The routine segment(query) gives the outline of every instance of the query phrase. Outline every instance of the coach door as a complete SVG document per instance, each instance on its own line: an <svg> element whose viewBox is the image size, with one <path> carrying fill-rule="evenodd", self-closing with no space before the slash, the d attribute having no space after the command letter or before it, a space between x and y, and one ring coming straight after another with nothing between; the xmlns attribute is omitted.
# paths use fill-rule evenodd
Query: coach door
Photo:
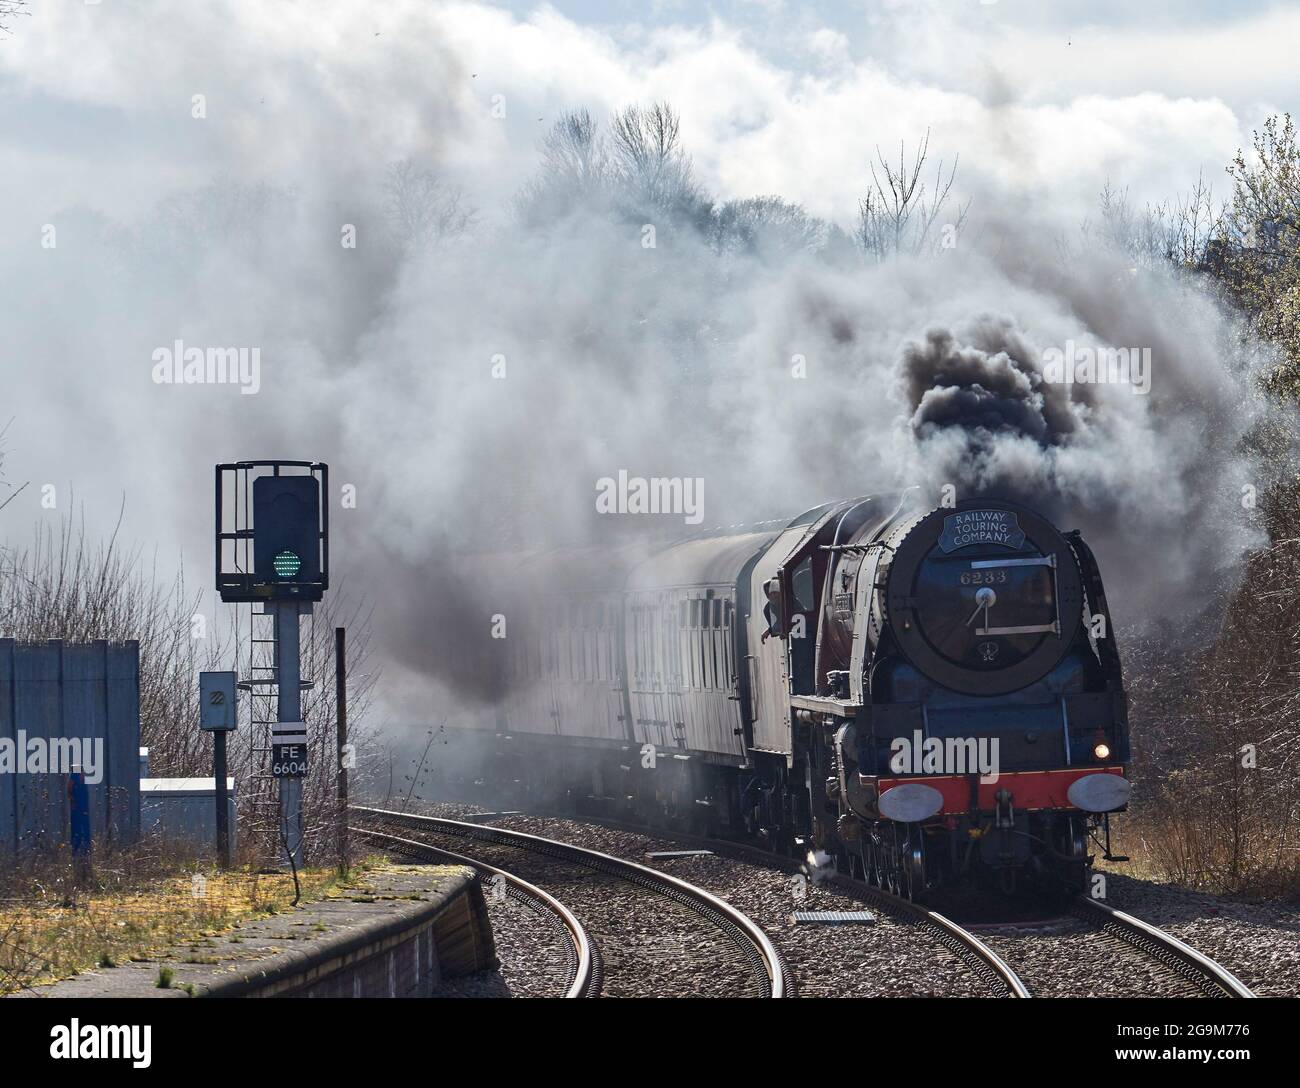
<svg viewBox="0 0 1300 1088"><path fill-rule="evenodd" d="M664 670L664 630L658 598L638 594L631 599L628 629L629 691L635 739L641 743L648 742L665 747L671 744L668 702Z"/></svg>
<svg viewBox="0 0 1300 1088"><path fill-rule="evenodd" d="M675 600L672 595L665 594L660 599L661 633L665 674L666 743L679 748L687 748L688 726L687 688L688 682L684 658L689 651L687 631L680 619L687 614L687 602Z"/></svg>
<svg viewBox="0 0 1300 1088"><path fill-rule="evenodd" d="M769 599L765 589L768 582L779 578L782 565L804 539L808 531L807 525L786 529L754 567L750 576L749 613L746 618L748 649L747 661L753 718L754 747L759 750L790 755L792 751L788 647L784 615L778 623L779 634L770 634L763 608ZM792 606L787 599L782 606L787 610Z"/></svg>

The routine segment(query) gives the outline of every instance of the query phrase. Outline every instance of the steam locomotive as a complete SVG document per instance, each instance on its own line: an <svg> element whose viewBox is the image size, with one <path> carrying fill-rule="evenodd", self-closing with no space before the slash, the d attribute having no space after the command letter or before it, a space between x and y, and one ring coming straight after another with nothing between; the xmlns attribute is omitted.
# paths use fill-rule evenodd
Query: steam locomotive
<svg viewBox="0 0 1300 1088"><path fill-rule="evenodd" d="M469 766L483 800L517 807L573 808L750 841L787 853L811 852L890 890L916 899L953 884L1014 891L1025 882L1081 888L1093 859L1092 841L1110 857L1110 816L1129 801L1126 697L1102 581L1092 552L1077 531L1062 533L1040 514L1015 503L985 497L928 509L911 492L826 503L790 521L708 533L647 551L551 552L511 563L528 591L499 609L511 626L490 651L501 696L488 720L459 734L472 751L444 767Z"/></svg>

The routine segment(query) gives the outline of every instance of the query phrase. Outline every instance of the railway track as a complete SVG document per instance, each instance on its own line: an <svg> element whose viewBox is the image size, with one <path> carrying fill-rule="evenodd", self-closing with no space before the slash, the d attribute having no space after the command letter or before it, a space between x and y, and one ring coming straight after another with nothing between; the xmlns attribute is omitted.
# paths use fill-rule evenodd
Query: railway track
<svg viewBox="0 0 1300 1088"><path fill-rule="evenodd" d="M582 847L538 836L470 822L360 807L351 808L358 832L378 841L381 835L399 841L405 851L424 848L455 856L464 863L510 875L558 903L563 898L569 912L588 933L592 959L600 963L600 992L607 996L683 995L785 997L790 993L785 969L777 950L762 929L729 904L698 887L658 870ZM449 842L471 851L471 857L446 849Z"/></svg>
<svg viewBox="0 0 1300 1088"><path fill-rule="evenodd" d="M1091 898L1081 897L1073 905L1078 916L1098 925L1105 933L1142 952L1208 996L1219 997L1252 998L1255 994L1223 966L1161 929Z"/></svg>
<svg viewBox="0 0 1300 1088"><path fill-rule="evenodd" d="M1021 976L1032 996L1246 998L1256 996L1227 969L1160 928L1085 896L1079 896L1069 902L1066 916L1043 920L1023 920L979 924L982 937Z"/></svg>
<svg viewBox="0 0 1300 1088"><path fill-rule="evenodd" d="M829 882L862 902L873 903L894 914L912 920L929 931L936 941L953 953L981 979L991 996L1010 998L1027 998L1032 995L1017 974L1007 962L974 933L936 911L894 895L865 882L837 874L829 878Z"/></svg>
<svg viewBox="0 0 1300 1088"><path fill-rule="evenodd" d="M829 874L824 884L844 896L886 912L895 920L919 927L936 945L941 946L978 977L987 995L1020 999L1035 996L1133 996L1254 997L1250 990L1223 966L1159 928L1085 896L1071 902L1070 916L1049 929L1015 923L982 927L979 935L940 912L840 874ZM589 818L578 822L634 834L668 838L685 847L698 848L764 867L794 873L804 868L797 860L738 843L646 827L614 820ZM483 840L519 836L573 851L581 848L488 825L397 813L383 815L408 826L430 826L426 821L462 828L458 834ZM599 858L673 880L669 875L595 852Z"/></svg>
<svg viewBox="0 0 1300 1088"><path fill-rule="evenodd" d="M584 998L600 996L601 974L599 956L584 926L564 904L545 891L511 873L482 861L411 839L381 832L369 827L351 827L351 832L392 853L418 861L466 865L475 870L481 883L488 885L490 898L503 894L535 915L561 938L560 944L564 951L566 983L562 996L566 998Z"/></svg>
<svg viewBox="0 0 1300 1088"><path fill-rule="evenodd" d="M1024 984L1006 962L974 933L936 911L894 895L861 881L833 873L825 882L848 898L877 908L903 924L918 927L929 939L949 952L979 979L986 993L994 997L1023 998L1031 996ZM684 846L703 849L762 867L793 875L804 867L795 859L736 842L677 832L666 833L645 826L607 819L585 818L581 822L633 834L667 838Z"/></svg>
<svg viewBox="0 0 1300 1088"><path fill-rule="evenodd" d="M1255 995L1227 969L1160 928L1082 895L1069 905L1077 925L1070 933L1054 934L1030 928L1023 936L980 935L937 911L838 873L827 877L827 884L857 901L880 908L896 918L918 925L977 975L990 995L1015 998L1088 993L1097 980L1074 960L1081 940L1092 938L1091 957L1099 970L1122 980L1122 984L1097 986L1100 992L1126 996L1149 995L1250 998ZM581 822L636 834L668 837L684 846L696 847L792 873L803 868L797 860L738 843L675 832L668 833L616 820L588 818ZM1023 946L1030 946L1035 954L1022 956Z"/></svg>

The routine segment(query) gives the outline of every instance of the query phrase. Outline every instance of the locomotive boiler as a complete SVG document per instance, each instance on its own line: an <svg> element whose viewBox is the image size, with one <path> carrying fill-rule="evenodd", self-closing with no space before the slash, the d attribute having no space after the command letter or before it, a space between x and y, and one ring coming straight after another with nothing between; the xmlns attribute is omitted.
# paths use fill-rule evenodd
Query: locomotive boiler
<svg viewBox="0 0 1300 1088"><path fill-rule="evenodd" d="M783 852L817 852L843 869L915 899L943 886L990 886L1011 892L1026 880L1080 888L1097 849L1109 855L1109 817L1128 801L1126 697L1103 585L1093 554L1078 532L1063 533L1038 513L1012 502L984 497L930 509L909 492L828 503L787 521L712 532L656 548L560 552L520 559L513 566L528 591L503 607L515 630L489 650L501 696L490 719L462 732L479 796L516 807L571 808L757 842Z"/></svg>

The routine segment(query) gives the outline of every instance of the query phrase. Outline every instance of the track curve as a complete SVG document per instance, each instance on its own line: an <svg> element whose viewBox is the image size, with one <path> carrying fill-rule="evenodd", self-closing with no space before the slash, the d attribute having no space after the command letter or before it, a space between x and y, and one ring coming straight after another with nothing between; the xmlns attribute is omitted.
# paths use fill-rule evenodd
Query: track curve
<svg viewBox="0 0 1300 1088"><path fill-rule="evenodd" d="M786 970L780 956L767 934L743 912L703 889L658 870L593 850L535 835L456 820L357 806L350 808L361 831L385 834L395 827L509 847L594 871L671 900L706 921L723 934L748 962L757 988L762 997L780 998L789 996L790 988Z"/></svg>
<svg viewBox="0 0 1300 1088"><path fill-rule="evenodd" d="M446 862L468 866L480 873L480 880L486 882L486 878L499 878L505 882L506 894L544 917L549 917L565 931L571 953L569 969L570 982L564 997L569 999L599 996L601 981L599 958L585 928L569 908L550 894L510 872L482 861L424 843L384 833L365 827L350 827L351 832L391 851L416 860Z"/></svg>

